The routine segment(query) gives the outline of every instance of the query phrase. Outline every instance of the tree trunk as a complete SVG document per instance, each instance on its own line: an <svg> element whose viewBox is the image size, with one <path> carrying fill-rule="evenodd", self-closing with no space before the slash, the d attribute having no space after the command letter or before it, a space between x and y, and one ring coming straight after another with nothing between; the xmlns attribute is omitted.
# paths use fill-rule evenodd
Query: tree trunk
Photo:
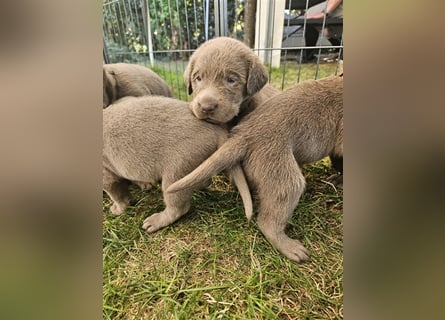
<svg viewBox="0 0 445 320"><path fill-rule="evenodd" d="M245 12L245 34L244 43L251 48L255 47L254 46L255 40L255 21L256 13L257 1L255 0L248 0L246 1Z"/></svg>

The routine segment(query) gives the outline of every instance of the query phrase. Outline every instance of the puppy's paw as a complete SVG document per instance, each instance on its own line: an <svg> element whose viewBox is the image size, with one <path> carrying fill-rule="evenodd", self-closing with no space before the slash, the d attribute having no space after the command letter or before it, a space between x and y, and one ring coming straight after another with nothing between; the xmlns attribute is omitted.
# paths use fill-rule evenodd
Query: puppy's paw
<svg viewBox="0 0 445 320"><path fill-rule="evenodd" d="M152 188L152 184L148 182L143 182L135 181L134 183L138 186L139 186L141 190L150 190Z"/></svg>
<svg viewBox="0 0 445 320"><path fill-rule="evenodd" d="M281 252L288 258L293 261L297 263L301 263L305 261L309 261L310 259L310 252L302 245L300 241L294 239L288 238L283 240L282 241L277 249Z"/></svg>
<svg viewBox="0 0 445 320"><path fill-rule="evenodd" d="M114 215L120 215L125 211L126 205L126 204L121 203L117 203L115 202L110 208L110 212Z"/></svg>
<svg viewBox="0 0 445 320"><path fill-rule="evenodd" d="M147 232L152 233L170 224L172 222L166 221L168 220L164 212L160 212L152 215L145 219L143 223L142 228L146 230Z"/></svg>

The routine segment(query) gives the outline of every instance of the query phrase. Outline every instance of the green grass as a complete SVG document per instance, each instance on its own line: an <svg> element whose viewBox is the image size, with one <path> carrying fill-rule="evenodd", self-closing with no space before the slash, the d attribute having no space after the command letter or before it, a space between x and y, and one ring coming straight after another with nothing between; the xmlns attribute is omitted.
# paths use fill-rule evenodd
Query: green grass
<svg viewBox="0 0 445 320"><path fill-rule="evenodd" d="M321 78L336 74L337 70L337 63L331 63L319 64L317 68L317 64L302 64L300 65L294 62L283 62L279 68L268 68L270 81L271 85L280 90L286 89L302 81Z"/></svg>
<svg viewBox="0 0 445 320"><path fill-rule="evenodd" d="M183 78L183 73L186 66L186 62L182 61L174 61L169 63L159 62L154 67L147 66L150 68L166 81L172 89L174 96L179 99L186 101L190 101L190 98L187 93Z"/></svg>
<svg viewBox="0 0 445 320"><path fill-rule="evenodd" d="M342 228L343 191L326 180L333 173L328 158L311 165L304 166L303 171L307 181L307 187L290 222L287 232L289 236L300 239L312 255L312 261L299 265L292 263L267 242L254 221L247 222L239 195L223 175L215 177L210 188L194 193L191 211L175 223L153 234L148 234L141 228L143 220L150 215L163 209L162 193L159 185L149 191L141 191L135 187L131 189L135 202L123 215L115 217L109 213L110 199L104 194L103 202L103 319L339 319L343 318L343 279ZM271 84L278 88L281 81L281 70L273 70ZM182 79L182 74L166 71L165 75L174 81ZM287 66L287 76L290 82L296 71ZM311 77L311 67L304 65L307 77ZM325 68L323 72L329 74L331 69Z"/></svg>
<svg viewBox="0 0 445 320"><path fill-rule="evenodd" d="M312 261L301 265L290 262L265 240L255 222L247 222L238 194L223 176L216 177L211 187L205 191L195 192L191 211L174 224L153 234L146 234L141 227L143 220L148 216L163 209L162 194L159 186L149 191L131 190L137 203L120 216L114 217L109 212L110 200L104 195L103 236L103 307L104 319L341 319L343 310L342 295L342 189L323 181L332 173L327 159L311 166L306 166L304 170L308 185L286 232L292 237L300 239L312 253Z"/></svg>
<svg viewBox="0 0 445 320"><path fill-rule="evenodd" d="M269 81L271 85L280 90L288 88L302 81L318 78L322 78L327 76L336 74L337 70L337 63L327 63L318 65L316 64L304 64L300 65L292 61L282 62L280 68L274 68L266 67L269 74ZM189 101L191 97L187 94L183 78L183 74L186 64L184 61L174 61L169 63L161 62L150 68L162 77L169 84L173 91L175 97L181 100Z"/></svg>

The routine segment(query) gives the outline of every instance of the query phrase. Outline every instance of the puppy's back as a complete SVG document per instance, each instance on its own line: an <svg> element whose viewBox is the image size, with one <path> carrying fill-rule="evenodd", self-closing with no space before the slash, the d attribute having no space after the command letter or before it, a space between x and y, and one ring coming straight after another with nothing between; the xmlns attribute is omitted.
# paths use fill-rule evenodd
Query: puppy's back
<svg viewBox="0 0 445 320"><path fill-rule="evenodd" d="M156 96L147 96L143 97L129 97L118 101L103 111L103 144L104 164L120 174L130 180L137 180L140 175L154 176L158 178L166 171L181 167L186 171L190 171L199 164L214 151L227 137L227 132L220 127L195 118L189 109L187 103L171 98Z"/></svg>
<svg viewBox="0 0 445 320"><path fill-rule="evenodd" d="M296 85L270 98L245 117L241 123L232 129L232 134L241 136L251 144L250 148L259 148L263 154L282 152L278 148L276 141L291 142L298 163L309 163L320 159L320 157L328 155L334 148L343 132L343 77L334 76L316 80L309 80ZM288 146L282 142L281 146ZM260 133L261 139L257 138Z"/></svg>
<svg viewBox="0 0 445 320"><path fill-rule="evenodd" d="M148 68L137 64L119 63L114 64L107 64L103 65L104 79L104 95L108 95L107 100L110 102L106 105L104 97L104 106L109 104L120 98L127 96L133 96L135 97L149 95L159 95L169 97L173 97L172 91L166 82L157 74Z"/></svg>

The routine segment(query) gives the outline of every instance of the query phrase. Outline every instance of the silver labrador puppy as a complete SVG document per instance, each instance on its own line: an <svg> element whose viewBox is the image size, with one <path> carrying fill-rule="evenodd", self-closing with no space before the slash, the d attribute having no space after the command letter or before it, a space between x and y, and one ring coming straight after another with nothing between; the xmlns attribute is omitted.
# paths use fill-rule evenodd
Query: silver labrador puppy
<svg viewBox="0 0 445 320"><path fill-rule="evenodd" d="M173 97L172 91L166 82L157 74L148 68L141 65L125 63L117 63L113 64L107 64L103 65L103 109L118 99L128 96L133 96L135 97L149 95L159 95L169 97Z"/></svg>
<svg viewBox="0 0 445 320"><path fill-rule="evenodd" d="M207 160L191 173L168 188L167 194L172 195L197 185L217 173L242 163L250 187L258 193L259 199L258 226L269 242L288 258L296 262L300 262L309 259L309 251L298 241L285 235L285 228L294 210L305 187L305 180L300 169L301 164L317 161L329 155L339 157L343 157L343 76L335 76L322 79L303 82L271 98L256 108L231 130L231 138Z"/></svg>
<svg viewBox="0 0 445 320"><path fill-rule="evenodd" d="M280 92L268 84L268 72L256 54L245 44L238 40L226 37L218 37L202 43L191 57L184 73L184 78L188 92L194 97L189 106L197 118L216 123L222 124L227 123L231 126L265 100Z"/></svg>
<svg viewBox="0 0 445 320"><path fill-rule="evenodd" d="M143 228L149 232L153 232L174 222L189 210L192 190L185 190L172 194L166 194L165 191L170 184L189 173L213 153L227 138L227 131L219 126L200 120L193 116L187 103L171 98L156 96L147 96L143 97L128 97L120 100L103 110L103 188L114 202L110 209L113 214L122 214L130 201L130 195L128 188L131 181L143 188L148 188L161 179L164 193L165 210L150 216L143 222ZM247 216L252 216L252 200L241 166L235 166L229 172L242 197Z"/></svg>

